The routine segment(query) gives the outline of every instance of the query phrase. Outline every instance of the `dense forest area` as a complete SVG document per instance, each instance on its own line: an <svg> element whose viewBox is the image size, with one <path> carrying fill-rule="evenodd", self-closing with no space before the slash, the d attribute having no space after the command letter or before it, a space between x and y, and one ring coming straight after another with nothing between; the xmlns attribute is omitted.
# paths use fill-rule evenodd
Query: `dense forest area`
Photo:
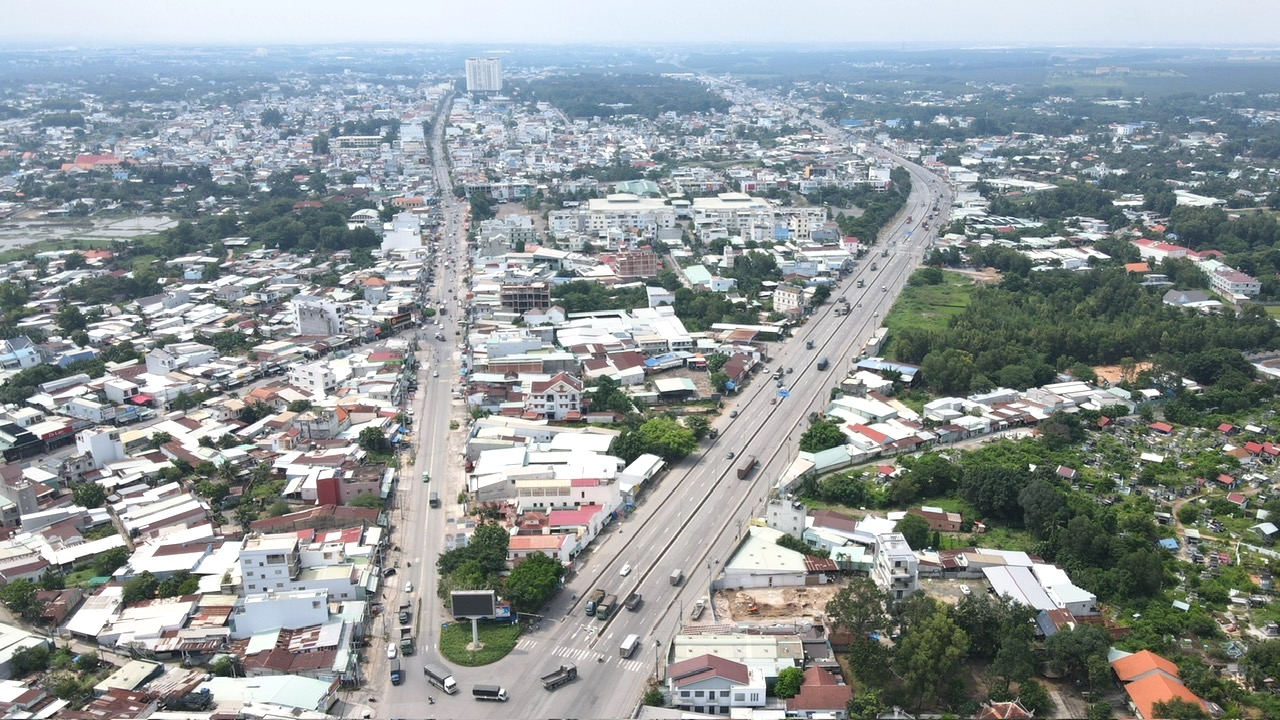
<svg viewBox="0 0 1280 720"><path fill-rule="evenodd" d="M607 75L581 74L569 76L545 78L526 82L510 82L511 93L524 100L548 102L571 117L611 117L617 115L637 115L652 119L665 112L681 114L729 110L730 102L693 81L650 75Z"/></svg>
<svg viewBox="0 0 1280 720"><path fill-rule="evenodd" d="M1246 307L1237 314L1201 315L1163 305L1160 290L1141 287L1120 268L1105 268L1086 272L1049 271L1007 275L999 286L976 289L970 305L939 332L904 328L892 341L892 349L898 359L923 366L922 376L931 389L943 394L982 391L999 385L1021 389L1052 380L1055 372L1078 364L1113 364L1150 358L1159 359L1162 367L1187 374L1205 384L1223 382L1241 389L1253 380L1250 366L1233 361L1244 350L1276 347L1278 328L1260 306Z"/></svg>

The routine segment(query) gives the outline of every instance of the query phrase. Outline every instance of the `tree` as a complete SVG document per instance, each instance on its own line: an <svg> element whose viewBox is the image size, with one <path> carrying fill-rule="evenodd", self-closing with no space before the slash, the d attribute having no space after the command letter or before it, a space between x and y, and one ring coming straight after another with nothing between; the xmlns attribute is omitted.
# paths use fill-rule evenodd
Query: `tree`
<svg viewBox="0 0 1280 720"><path fill-rule="evenodd" d="M0 588L0 601L10 610L29 620L39 617L43 609L43 605L36 596L38 587L29 580L21 578L11 581Z"/></svg>
<svg viewBox="0 0 1280 720"><path fill-rule="evenodd" d="M284 117L281 111L276 108L267 108L260 113L260 124L265 127L276 127L283 123Z"/></svg>
<svg viewBox="0 0 1280 720"><path fill-rule="evenodd" d="M97 669L100 664L100 659L96 652L89 651L79 655L74 661L74 665L77 671L83 674L92 672Z"/></svg>
<svg viewBox="0 0 1280 720"><path fill-rule="evenodd" d="M780 698L789 698L793 697L799 693L803 680L803 670L797 667L787 667L778 672L774 689L774 694Z"/></svg>
<svg viewBox="0 0 1280 720"><path fill-rule="evenodd" d="M981 514L1005 520L1021 520L1023 510L1018 501L1020 491L1026 483L1025 475L1021 472L1000 466L974 463L964 469L959 486L960 495Z"/></svg>
<svg viewBox="0 0 1280 720"><path fill-rule="evenodd" d="M378 495L371 493L367 493L354 496L347 501L346 505L352 507L356 507L372 509L381 509L384 503Z"/></svg>
<svg viewBox="0 0 1280 720"><path fill-rule="evenodd" d="M646 690L642 697L641 701L643 705L654 707L665 707L665 697L659 687L655 685L650 685Z"/></svg>
<svg viewBox="0 0 1280 720"><path fill-rule="evenodd" d="M928 546L930 534L929 522L922 516L909 513L895 524L895 531L901 533L911 548L921 550Z"/></svg>
<svg viewBox="0 0 1280 720"><path fill-rule="evenodd" d="M1153 716L1167 720L1208 720L1209 715L1200 704L1187 701L1181 698L1174 697L1166 701L1157 701L1152 704Z"/></svg>
<svg viewBox="0 0 1280 720"><path fill-rule="evenodd" d="M1061 493L1042 477L1036 477L1022 489L1017 499L1022 508L1024 524L1037 540L1043 539L1066 518L1065 513L1066 503Z"/></svg>
<svg viewBox="0 0 1280 720"><path fill-rule="evenodd" d="M48 668L51 653L48 647L44 645L37 645L16 651L12 654L10 663L15 675L21 676L36 672L42 671Z"/></svg>
<svg viewBox="0 0 1280 720"><path fill-rule="evenodd" d="M704 438L709 430L710 424L704 415L691 415L684 418L684 424L694 435L695 439L700 440Z"/></svg>
<svg viewBox="0 0 1280 720"><path fill-rule="evenodd" d="M94 482L85 482L77 485L73 488L73 499L76 505L91 509L102 507L105 502L107 494L106 490L101 484Z"/></svg>
<svg viewBox="0 0 1280 720"><path fill-rule="evenodd" d="M220 655L210 664L210 669L215 676L222 677L230 677L234 675L235 671L234 663L231 657L227 655Z"/></svg>
<svg viewBox="0 0 1280 720"><path fill-rule="evenodd" d="M884 629L888 623L887 607L889 602L888 593L866 577L853 577L831 597L825 608L826 614L831 618L833 626L841 628L857 637L866 637L869 633Z"/></svg>
<svg viewBox="0 0 1280 720"><path fill-rule="evenodd" d="M849 720L877 720L885 708L877 693L869 691L851 698L846 705L846 712Z"/></svg>
<svg viewBox="0 0 1280 720"><path fill-rule="evenodd" d="M291 510L289 504L283 500L276 500L264 510L264 516L270 518L279 517L288 514Z"/></svg>
<svg viewBox="0 0 1280 720"><path fill-rule="evenodd" d="M799 445L800 451L804 452L815 453L844 445L847 439L836 422L822 419L811 424L802 434Z"/></svg>
<svg viewBox="0 0 1280 720"><path fill-rule="evenodd" d="M58 311L56 320L59 327L63 332L69 334L75 331L82 330L86 328L88 322L83 313L78 306L68 303L62 305Z"/></svg>
<svg viewBox="0 0 1280 720"><path fill-rule="evenodd" d="M1025 680L1019 684L1018 693L1018 699L1024 707L1032 711L1037 717L1048 717L1056 707L1045 686L1035 680Z"/></svg>
<svg viewBox="0 0 1280 720"><path fill-rule="evenodd" d="M92 565L95 575L103 577L109 576L116 570L127 562L129 557L129 552L127 548L123 547L116 547L97 554L92 561Z"/></svg>
<svg viewBox="0 0 1280 720"><path fill-rule="evenodd" d="M159 581L150 571L145 571L139 575L127 581L123 586L122 600L127 606L155 598L159 585Z"/></svg>
<svg viewBox="0 0 1280 720"><path fill-rule="evenodd" d="M498 575L505 567L510 536L502 526L495 523L486 523L477 527L467 546L472 549L472 555L479 563L486 575Z"/></svg>
<svg viewBox="0 0 1280 720"><path fill-rule="evenodd" d="M918 710L928 699L938 697L945 683L957 675L969 647L969 638L948 615L945 609L939 609L904 635L895 658L895 665L903 681L908 696L914 699Z"/></svg>
<svg viewBox="0 0 1280 720"><path fill-rule="evenodd" d="M781 534L775 541L776 544L807 556L824 557L829 557L829 550L819 550L810 546L802 540L788 534Z"/></svg>
<svg viewBox="0 0 1280 720"><path fill-rule="evenodd" d="M729 375L721 370L709 372L708 381L714 390L721 393L726 392L729 388L729 383L732 381Z"/></svg>
<svg viewBox="0 0 1280 720"><path fill-rule="evenodd" d="M65 580L61 573L55 570L53 565L45 568L41 575L39 582L40 589L45 590L60 590L64 588Z"/></svg>
<svg viewBox="0 0 1280 720"><path fill-rule="evenodd" d="M157 597L164 598L194 594L199 591L199 578L193 575L189 571L181 570L159 582L156 591Z"/></svg>
<svg viewBox="0 0 1280 720"><path fill-rule="evenodd" d="M1280 677L1280 640L1271 639L1252 644L1241 663L1245 672L1245 678L1255 689L1262 690L1266 688L1265 680Z"/></svg>
<svg viewBox="0 0 1280 720"><path fill-rule="evenodd" d="M512 570L505 580L506 593L516 610L522 612L536 612L559 589L564 570L563 565L541 552L534 552L520 561Z"/></svg>
<svg viewBox="0 0 1280 720"><path fill-rule="evenodd" d="M370 426L361 430L358 436L358 443L360 448L369 453L383 454L389 451L389 444L383 431L381 428Z"/></svg>
<svg viewBox="0 0 1280 720"><path fill-rule="evenodd" d="M1054 671L1069 680L1087 680L1089 659L1098 655L1106 655L1109 645L1109 640L1105 632L1097 626L1081 624L1069 629L1059 631L1044 641L1045 659Z"/></svg>
<svg viewBox="0 0 1280 720"><path fill-rule="evenodd" d="M312 402L308 399L305 398L292 401L287 406L287 411L295 413L302 413L312 409Z"/></svg>
<svg viewBox="0 0 1280 720"><path fill-rule="evenodd" d="M684 458L696 448L697 442L692 432L671 418L665 417L656 417L645 421L635 432L646 451L655 454L670 462L674 462Z"/></svg>

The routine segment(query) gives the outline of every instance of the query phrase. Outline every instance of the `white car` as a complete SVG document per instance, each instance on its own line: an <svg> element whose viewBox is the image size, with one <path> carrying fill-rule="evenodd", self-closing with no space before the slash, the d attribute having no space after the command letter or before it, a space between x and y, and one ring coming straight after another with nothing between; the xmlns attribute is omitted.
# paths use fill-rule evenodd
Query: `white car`
<svg viewBox="0 0 1280 720"><path fill-rule="evenodd" d="M413 582L407 582L404 589L406 593L412 593L414 589Z"/></svg>
<svg viewBox="0 0 1280 720"><path fill-rule="evenodd" d="M962 594L967 596L971 594L971 590L969 586L963 584L960 588Z"/></svg>
<svg viewBox="0 0 1280 720"><path fill-rule="evenodd" d="M393 644L388 645L386 655L388 659L393 659L397 657L398 652L397 647Z"/></svg>
<svg viewBox="0 0 1280 720"><path fill-rule="evenodd" d="M625 577L630 574L632 567L628 564L624 564L620 570L620 575Z"/></svg>
<svg viewBox="0 0 1280 720"><path fill-rule="evenodd" d="M433 378L437 378L440 376L439 375L438 371L433 371L432 376Z"/></svg>

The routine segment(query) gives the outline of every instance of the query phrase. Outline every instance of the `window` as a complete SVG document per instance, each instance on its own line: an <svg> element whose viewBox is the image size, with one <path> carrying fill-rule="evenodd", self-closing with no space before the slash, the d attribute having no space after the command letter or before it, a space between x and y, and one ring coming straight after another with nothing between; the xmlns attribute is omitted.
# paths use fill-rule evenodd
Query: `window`
<svg viewBox="0 0 1280 720"><path fill-rule="evenodd" d="M287 561L284 554L270 554L266 556L266 562L269 564L283 564Z"/></svg>
<svg viewBox="0 0 1280 720"><path fill-rule="evenodd" d="M699 690L695 691L695 697L697 698L701 698L704 696L704 692L702 690Z"/></svg>
<svg viewBox="0 0 1280 720"><path fill-rule="evenodd" d="M721 691L720 692L720 697L724 699L727 699L731 693L727 690L723 690Z"/></svg>
<svg viewBox="0 0 1280 720"><path fill-rule="evenodd" d="M284 586L282 582L278 582L275 584L276 588L283 588L283 586Z"/></svg>
<svg viewBox="0 0 1280 720"><path fill-rule="evenodd" d="M691 695L690 691L686 690L681 690L680 692L680 696L684 698L687 698L691 696Z"/></svg>
<svg viewBox="0 0 1280 720"><path fill-rule="evenodd" d="M741 703L745 701L745 693L735 693L733 698L735 702Z"/></svg>
<svg viewBox="0 0 1280 720"><path fill-rule="evenodd" d="M759 693L753 691L750 695L750 702L756 703L760 701Z"/></svg>

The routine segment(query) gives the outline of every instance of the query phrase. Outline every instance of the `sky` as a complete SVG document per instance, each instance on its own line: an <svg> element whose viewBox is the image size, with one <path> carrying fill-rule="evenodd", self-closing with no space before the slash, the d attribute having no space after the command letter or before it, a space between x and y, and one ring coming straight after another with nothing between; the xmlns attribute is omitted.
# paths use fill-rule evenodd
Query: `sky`
<svg viewBox="0 0 1280 720"><path fill-rule="evenodd" d="M87 46L232 44L247 45L378 42L435 45L443 43L517 44L720 43L924 44L957 47L1028 45L1116 46L1225 46L1280 47L1280 3L1273 0L816 0L404 0L381 0L369 3L328 0L52 0L39 2L4 1L0 46Z"/></svg>

